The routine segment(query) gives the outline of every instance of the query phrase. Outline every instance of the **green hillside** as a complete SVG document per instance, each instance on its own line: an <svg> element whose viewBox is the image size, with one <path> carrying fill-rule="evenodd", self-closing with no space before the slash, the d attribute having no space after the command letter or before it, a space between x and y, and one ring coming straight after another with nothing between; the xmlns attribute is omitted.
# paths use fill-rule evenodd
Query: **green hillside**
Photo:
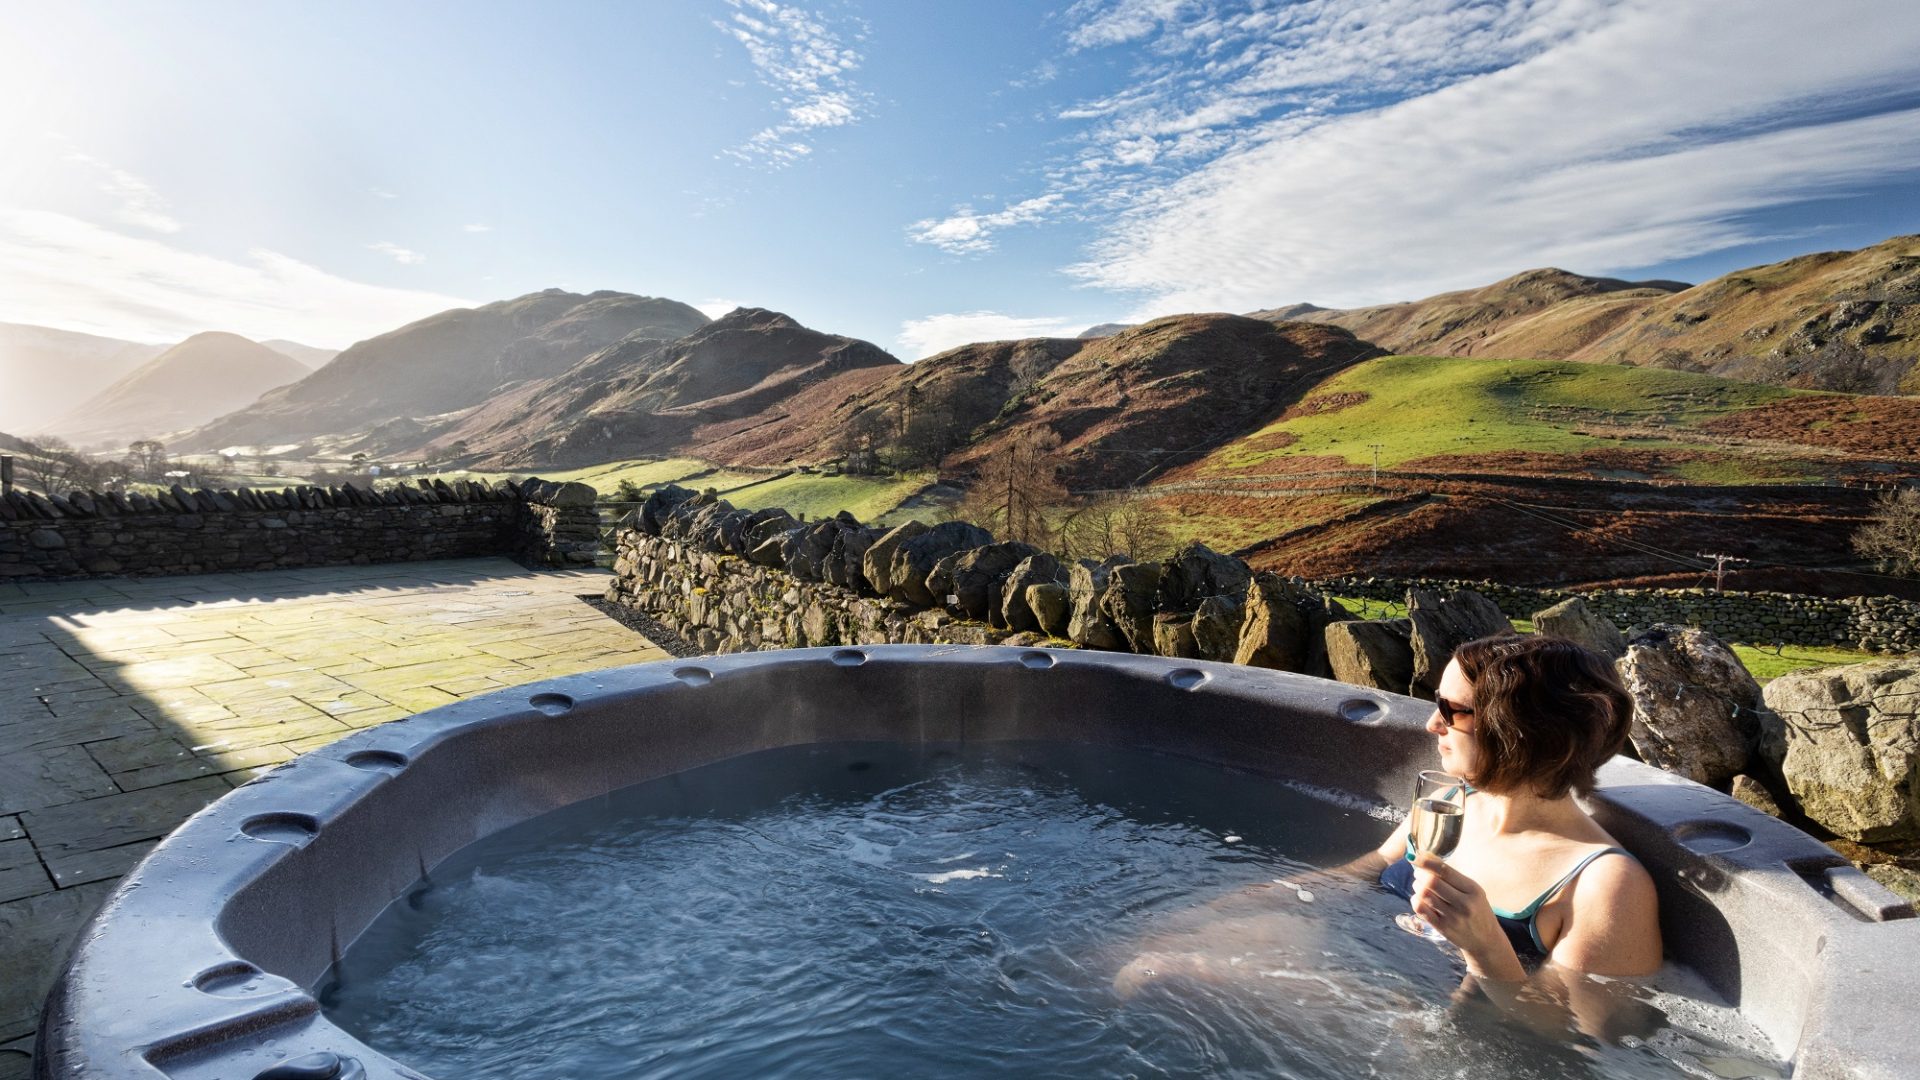
<svg viewBox="0 0 1920 1080"><path fill-rule="evenodd" d="M1821 449L1784 447L1765 452L1698 428L1707 421L1795 396L1802 392L1684 372L1565 361L1520 361L1394 356L1358 364L1323 383L1285 418L1208 456L1196 472L1221 475L1372 466L1376 447L1381 468L1474 467L1472 460L1514 454L1565 457L1569 469L1606 473L1608 457L1622 458L1620 473L1643 472L1706 483L1794 482L1818 479Z"/></svg>

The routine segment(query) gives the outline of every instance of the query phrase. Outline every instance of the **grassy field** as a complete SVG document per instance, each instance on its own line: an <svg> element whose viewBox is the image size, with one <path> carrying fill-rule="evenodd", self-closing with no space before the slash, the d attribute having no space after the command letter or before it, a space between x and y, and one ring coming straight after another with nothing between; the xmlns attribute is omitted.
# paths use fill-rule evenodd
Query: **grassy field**
<svg viewBox="0 0 1920 1080"><path fill-rule="evenodd" d="M829 517L844 509L863 522L879 522L904 501L932 481L932 473L915 473L896 476L873 476L804 474L797 473L724 495L735 506L750 509L779 507L812 520Z"/></svg>
<svg viewBox="0 0 1920 1080"><path fill-rule="evenodd" d="M1745 449L1720 461L1725 449L1690 429L1703 421L1791 396L1795 391L1668 370L1558 361L1513 361L1401 356L1373 360L1350 369L1321 384L1309 398L1350 403L1280 421L1211 455L1203 470L1224 474L1253 470L1291 458L1332 458L1354 467L1372 464L1376 444L1383 469L1438 455L1480 457L1501 453L1572 455L1602 451L1705 451L1716 458L1674 464L1674 477L1710 483L1783 482L1812 476L1811 464L1788 455L1761 456Z"/></svg>
<svg viewBox="0 0 1920 1080"><path fill-rule="evenodd" d="M1754 678L1762 684L1791 672L1816 668L1860 663L1881 658L1881 654L1846 648L1818 646L1760 646L1733 643L1729 646ZM1406 608L1404 602L1378 600L1356 597L1337 597L1338 601L1356 616L1368 619L1405 618ZM1517 630L1529 633L1534 630L1530 620L1512 620Z"/></svg>

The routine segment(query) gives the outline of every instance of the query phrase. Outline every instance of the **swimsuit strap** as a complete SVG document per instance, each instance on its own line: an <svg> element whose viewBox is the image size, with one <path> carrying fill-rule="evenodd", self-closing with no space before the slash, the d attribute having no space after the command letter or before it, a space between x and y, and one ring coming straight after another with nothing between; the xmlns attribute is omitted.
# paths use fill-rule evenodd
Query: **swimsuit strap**
<svg viewBox="0 0 1920 1080"><path fill-rule="evenodd" d="M1492 908L1497 916L1531 923L1541 907L1575 878L1591 863L1602 856L1613 853L1631 856L1623 848L1609 846L1585 856L1561 878L1543 892L1524 908L1516 912L1508 913L1497 907Z"/></svg>

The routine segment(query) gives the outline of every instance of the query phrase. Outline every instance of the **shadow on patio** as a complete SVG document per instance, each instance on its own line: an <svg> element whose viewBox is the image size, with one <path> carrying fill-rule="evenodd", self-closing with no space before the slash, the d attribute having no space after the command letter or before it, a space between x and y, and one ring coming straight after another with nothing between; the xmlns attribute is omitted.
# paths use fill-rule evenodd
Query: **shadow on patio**
<svg viewBox="0 0 1920 1080"><path fill-rule="evenodd" d="M262 770L357 730L477 694L555 676L661 658L666 653L578 599L605 587L603 571L530 571L504 558L175 577L0 585L0 973L0 1080L25 1078L41 1000L73 936L126 872L180 821Z"/></svg>

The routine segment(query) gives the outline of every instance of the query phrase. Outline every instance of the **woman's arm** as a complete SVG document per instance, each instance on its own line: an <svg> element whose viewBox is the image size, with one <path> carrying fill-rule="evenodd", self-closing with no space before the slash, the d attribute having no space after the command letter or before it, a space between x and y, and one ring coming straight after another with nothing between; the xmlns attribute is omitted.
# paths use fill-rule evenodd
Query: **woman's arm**
<svg viewBox="0 0 1920 1080"><path fill-rule="evenodd" d="M1367 880L1375 879L1394 860L1405 856L1410 826L1409 821L1403 819L1378 848L1339 866L1328 868L1327 873Z"/></svg>
<svg viewBox="0 0 1920 1080"><path fill-rule="evenodd" d="M1526 971L1494 915L1489 901L1477 882L1429 852L1415 854L1411 910L1461 950L1470 973L1484 981L1519 982L1526 980Z"/></svg>

